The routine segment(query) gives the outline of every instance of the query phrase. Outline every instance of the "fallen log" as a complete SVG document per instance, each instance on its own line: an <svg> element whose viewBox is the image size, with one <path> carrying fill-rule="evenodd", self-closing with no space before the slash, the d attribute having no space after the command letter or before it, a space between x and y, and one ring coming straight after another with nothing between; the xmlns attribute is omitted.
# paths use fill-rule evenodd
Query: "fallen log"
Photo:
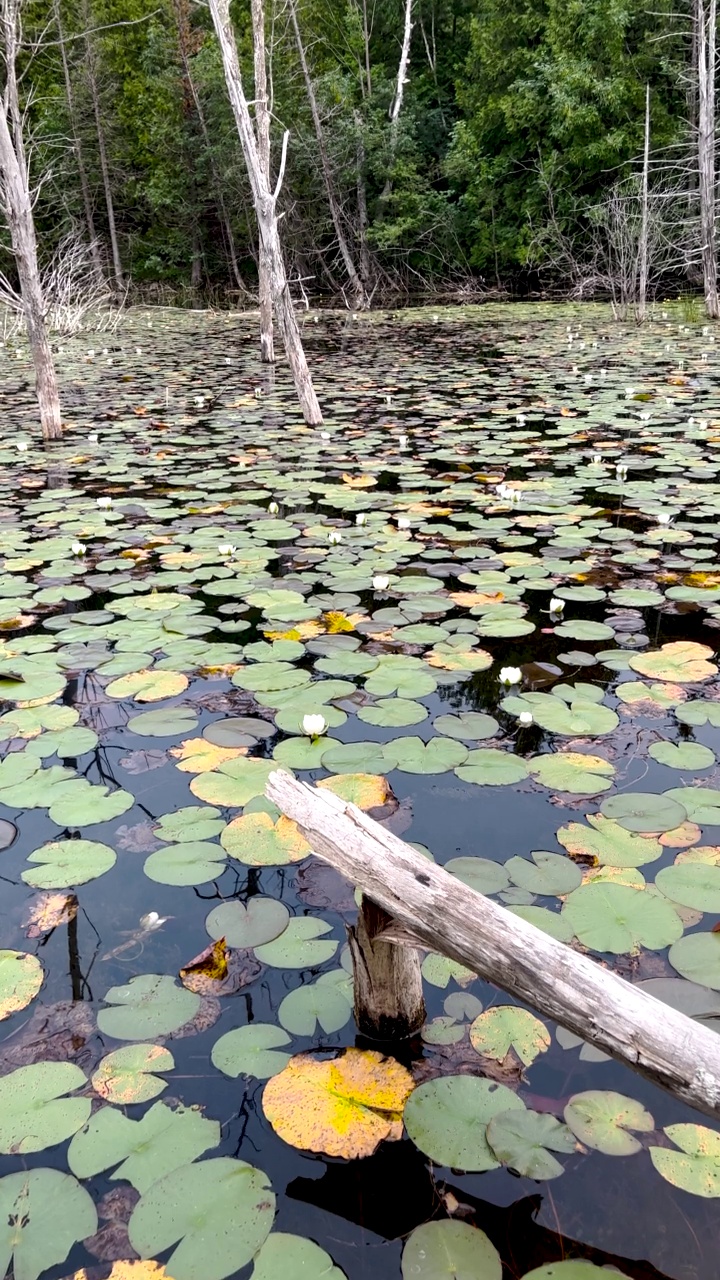
<svg viewBox="0 0 720 1280"><path fill-rule="evenodd" d="M327 790L317 790L284 771L274 771L269 778L265 794L288 817L296 822L315 852L360 888L364 896L385 910L400 927L390 926L382 935L384 940L419 944L459 962L542 1014L552 1019L705 1114L720 1119L720 1036L622 979L596 961L553 938L472 889L418 853L351 804Z"/></svg>

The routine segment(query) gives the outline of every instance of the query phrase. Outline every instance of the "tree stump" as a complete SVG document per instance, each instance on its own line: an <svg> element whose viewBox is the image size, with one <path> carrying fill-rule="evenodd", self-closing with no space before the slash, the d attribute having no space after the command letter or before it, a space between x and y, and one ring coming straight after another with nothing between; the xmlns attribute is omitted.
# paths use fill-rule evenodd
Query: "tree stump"
<svg viewBox="0 0 720 1280"><path fill-rule="evenodd" d="M418 950L413 947L384 941L378 935L395 923L393 917L377 904L363 897L356 927L348 927L348 940L354 968L355 1018L359 1031L367 1037L386 1041L404 1039L416 1033L425 1022L426 1013L422 989L421 964Z"/></svg>

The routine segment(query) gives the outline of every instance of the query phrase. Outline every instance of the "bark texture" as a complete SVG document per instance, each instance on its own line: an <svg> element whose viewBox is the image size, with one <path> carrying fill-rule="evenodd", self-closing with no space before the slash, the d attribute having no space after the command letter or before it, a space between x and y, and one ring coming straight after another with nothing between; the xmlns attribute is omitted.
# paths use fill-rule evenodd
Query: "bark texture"
<svg viewBox="0 0 720 1280"><path fill-rule="evenodd" d="M401 946L385 941L379 936L394 923L393 918L381 907L364 897L356 926L348 928L348 942L353 962L354 978L354 1005L355 1019L360 1032L369 1037L387 1041L406 1038L419 1031L425 1021L426 1014L422 988L421 964L418 950L412 947Z"/></svg>
<svg viewBox="0 0 720 1280"><path fill-rule="evenodd" d="M715 124L717 0L697 0L696 16L698 61L698 161L702 263L706 312L711 319L720 318L720 299L718 293L718 275L715 219L716 213L716 149Z"/></svg>
<svg viewBox="0 0 720 1280"><path fill-rule="evenodd" d="M251 9L253 32L255 97L254 105L258 155L268 189L271 185L270 120L268 95L264 7L263 0L251 0ZM273 324L272 278L267 252L261 238L258 260L261 361L272 364L275 360Z"/></svg>

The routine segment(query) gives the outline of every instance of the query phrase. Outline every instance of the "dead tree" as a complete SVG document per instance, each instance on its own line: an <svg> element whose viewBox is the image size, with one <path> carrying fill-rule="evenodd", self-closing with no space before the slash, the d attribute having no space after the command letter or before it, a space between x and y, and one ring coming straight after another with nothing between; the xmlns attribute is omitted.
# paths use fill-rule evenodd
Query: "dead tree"
<svg viewBox="0 0 720 1280"><path fill-rule="evenodd" d="M720 319L720 299L718 291L717 241L716 234L716 144L715 129L717 0L696 0L695 20L696 28L698 103L697 144L698 179L700 211L701 251L706 312L711 319Z"/></svg>
<svg viewBox="0 0 720 1280"><path fill-rule="evenodd" d="M638 301L636 311L637 319L641 322L646 319L647 312L649 241L649 173L650 151L650 87L648 82L646 86L646 101L643 164L641 184L641 220L638 274Z"/></svg>
<svg viewBox="0 0 720 1280"><path fill-rule="evenodd" d="M229 15L229 0L209 0L209 7L222 55L226 84L244 156L254 204L262 250L267 255L274 314L284 345L305 422L312 426L322 423L322 415L305 356L287 279L278 225L277 203L283 180L287 152L288 134L284 135L278 178L274 190L270 186L263 168L247 100L244 92L234 32Z"/></svg>
<svg viewBox="0 0 720 1280"><path fill-rule="evenodd" d="M62 432L58 386L48 333L45 302L39 266L29 167L23 133L23 116L20 104L17 64L22 39L21 16L21 0L2 0L0 11L0 51L4 63L5 81L0 112L0 198L9 228L35 377L43 438L49 440L61 438Z"/></svg>
<svg viewBox="0 0 720 1280"><path fill-rule="evenodd" d="M268 189L271 185L270 117L268 94L264 0L251 0L253 38L255 97L254 108L258 155ZM275 363L272 299L271 269L266 250L261 236L258 257L261 360L266 363Z"/></svg>
<svg viewBox="0 0 720 1280"><path fill-rule="evenodd" d="M397 147L399 120L404 98L405 86L408 81L408 72L413 24L413 8L414 0L405 0L403 36L395 90L389 111L390 131L390 148L389 167L392 167ZM379 220L383 215L385 206L390 197L392 189L392 178L389 174L379 199L377 216Z"/></svg>
<svg viewBox="0 0 720 1280"><path fill-rule="evenodd" d="M290 12L298 54L311 113L327 200L338 246L351 289L353 307L359 309L366 305L365 288L355 265L343 224L340 207L335 188L326 141L312 78L309 69L298 21L296 0L290 0ZM253 0L254 5L259 0Z"/></svg>

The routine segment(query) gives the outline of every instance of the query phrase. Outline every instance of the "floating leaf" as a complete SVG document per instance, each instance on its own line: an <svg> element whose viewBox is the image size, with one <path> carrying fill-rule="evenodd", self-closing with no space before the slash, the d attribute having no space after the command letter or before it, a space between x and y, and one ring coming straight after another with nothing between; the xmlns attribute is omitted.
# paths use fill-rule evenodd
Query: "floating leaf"
<svg viewBox="0 0 720 1280"><path fill-rule="evenodd" d="M479 893L487 895L499 892L507 887L509 883L509 873L506 867L490 859L474 856L468 856L450 859L445 865L445 870Z"/></svg>
<svg viewBox="0 0 720 1280"><path fill-rule="evenodd" d="M550 1114L516 1109L494 1115L488 1125L486 1135L487 1142L498 1159L522 1176L538 1180L549 1180L565 1172L563 1166L551 1152L569 1153L575 1150L575 1141L571 1130Z"/></svg>
<svg viewBox="0 0 720 1280"><path fill-rule="evenodd" d="M44 975L41 963L34 955L14 950L0 950L0 1021L27 1007L38 993L43 983Z"/></svg>
<svg viewBox="0 0 720 1280"><path fill-rule="evenodd" d="M272 1232L253 1260L252 1280L344 1280L345 1273L334 1265L330 1256L313 1241L289 1233Z"/></svg>
<svg viewBox="0 0 720 1280"><path fill-rule="evenodd" d="M363 722L382 727L399 727L408 726L420 723L428 717L428 709L416 701L399 697L382 699L368 706L359 708L357 717Z"/></svg>
<svg viewBox="0 0 720 1280"><path fill-rule="evenodd" d="M380 775L358 774L349 773L322 779L316 784L318 788L330 790L346 802L352 803L365 810L382 807L395 798L386 777Z"/></svg>
<svg viewBox="0 0 720 1280"><path fill-rule="evenodd" d="M559 829L556 837L572 856L595 858L602 866L628 868L638 867L655 860L662 855L662 846L658 841L629 832L617 822L601 815L585 815L590 827L577 823L571 823Z"/></svg>
<svg viewBox="0 0 720 1280"><path fill-rule="evenodd" d="M482 1172L499 1166L487 1142L486 1135L487 1125L494 1115L513 1109L524 1110L524 1103L506 1086L474 1076L460 1075L434 1079L419 1086L410 1096L405 1107L404 1118L407 1131L412 1141L435 1163L470 1172Z"/></svg>
<svg viewBox="0 0 720 1280"><path fill-rule="evenodd" d="M712 750L700 744L688 742L676 744L669 742L657 742L650 745L648 753L657 762L672 768L694 772L711 767L715 762L715 756Z"/></svg>
<svg viewBox="0 0 720 1280"><path fill-rule="evenodd" d="M90 1194L71 1176L54 1169L38 1168L14 1173L0 1179L0 1274L5 1275L12 1260L14 1280L35 1280L50 1268L64 1262L75 1244L95 1234L98 1222L96 1209Z"/></svg>
<svg viewBox="0 0 720 1280"><path fill-rule="evenodd" d="M705 1198L720 1198L720 1135L704 1126L692 1123L676 1123L665 1127L664 1132L679 1149L652 1146L648 1149L654 1166L664 1179L672 1185L690 1193Z"/></svg>
<svg viewBox="0 0 720 1280"><path fill-rule="evenodd" d="M141 1194L166 1174L193 1160L220 1142L220 1127L219 1122L205 1118L197 1109L178 1106L173 1109L162 1102L157 1102L137 1121L129 1119L113 1107L104 1107L97 1111L81 1131L76 1132L68 1150L68 1163L74 1174L82 1180L118 1166L110 1178L129 1181Z"/></svg>
<svg viewBox="0 0 720 1280"><path fill-rule="evenodd" d="M294 1035L313 1036L318 1023L324 1034L331 1034L346 1025L352 1015L352 984L348 993L339 984L318 981L297 988L284 997L278 1010L278 1018L281 1025Z"/></svg>
<svg viewBox="0 0 720 1280"><path fill-rule="evenodd" d="M220 837L222 846L230 856L250 866L264 866L285 865L303 860L313 851L293 821L282 816L275 821L268 813L258 812L241 815L225 826Z"/></svg>
<svg viewBox="0 0 720 1280"><path fill-rule="evenodd" d="M447 772L459 765L468 757L468 750L463 744L453 739L438 737L433 738L426 744L420 738L408 736L403 738L397 738L386 744L387 752L393 756L397 768L401 771L418 774L434 774Z"/></svg>
<svg viewBox="0 0 720 1280"><path fill-rule="evenodd" d="M179 970L179 974L184 986L191 990L204 990L206 985L197 988L192 980L199 977L211 984L223 982L228 973L228 954L225 937L221 938L211 944Z"/></svg>
<svg viewBox="0 0 720 1280"><path fill-rule="evenodd" d="M277 968L301 969L314 967L325 962L335 954L338 944L337 940L323 940L323 935L331 931L333 926L325 921L308 917L294 917L289 922L283 933L273 940L255 948L255 955L261 963Z"/></svg>
<svg viewBox="0 0 720 1280"><path fill-rule="evenodd" d="M151 670L143 670L126 675L112 681L107 685L105 692L109 697L120 699L132 698L139 702L154 702L180 694L187 688L189 681L183 673L155 668Z"/></svg>
<svg viewBox="0 0 720 1280"><path fill-rule="evenodd" d="M593 1090L574 1095L564 1109L564 1120L580 1142L587 1146L612 1156L630 1155L641 1149L641 1142L633 1136L633 1132L648 1133L654 1131L655 1123L652 1116L639 1102L615 1092Z"/></svg>
<svg viewBox="0 0 720 1280"><path fill-rule="evenodd" d="M291 914L283 902L268 897L250 897L246 906L236 900L230 900L213 909L206 918L206 928L210 936L216 939L225 938L229 946L239 948L251 948L273 940L281 935L287 926Z"/></svg>
<svg viewBox="0 0 720 1280"><path fill-rule="evenodd" d="M628 661L631 669L643 675L656 680L673 682L681 684L698 682L717 674L717 667L709 661L713 654L713 650L697 642L677 641L665 644L657 651L649 653L633 654Z"/></svg>
<svg viewBox="0 0 720 1280"><path fill-rule="evenodd" d="M579 795L592 796L611 787L615 772L614 767L602 757L574 752L560 752L535 757L528 762L528 772L536 781L553 790Z"/></svg>
<svg viewBox="0 0 720 1280"><path fill-rule="evenodd" d="M116 852L107 845L85 840L66 840L51 842L28 854L28 862L40 864L39 869L22 872L23 881L35 887L45 889L60 889L81 885L99 877L111 868L116 862Z"/></svg>
<svg viewBox="0 0 720 1280"><path fill-rule="evenodd" d="M499 728L498 722L492 717L486 714L474 712L465 712L458 714L445 714L437 717L433 722L433 727L436 732L451 738L466 741L480 740L492 738Z"/></svg>
<svg viewBox="0 0 720 1280"><path fill-rule="evenodd" d="M169 975L145 974L131 979L126 985L113 987L106 993L105 1000L111 1007L100 1010L97 1019L99 1029L105 1034L121 1040L142 1040L172 1033L195 1016L200 1006L199 996L178 986Z"/></svg>
<svg viewBox="0 0 720 1280"><path fill-rule="evenodd" d="M701 911L720 913L720 867L705 864L699 862L681 864L663 868L657 873L655 882L657 886L672 902Z"/></svg>
<svg viewBox="0 0 720 1280"><path fill-rule="evenodd" d="M282 1071L291 1058L289 1054L277 1051L279 1047L290 1043L290 1037L278 1027L270 1024L254 1023L227 1032L216 1041L211 1052L211 1060L214 1066L232 1078L244 1075L266 1080Z"/></svg>
<svg viewBox="0 0 720 1280"><path fill-rule="evenodd" d="M620 884L595 882L583 885L568 896L562 910L562 918L569 922L576 936L587 947L597 951L615 954L635 954L644 946L651 950L660 950L677 941L682 936L683 928L681 920L668 902L649 893Z"/></svg>
<svg viewBox="0 0 720 1280"><path fill-rule="evenodd" d="M504 865L505 872L515 884L535 894L559 896L570 893L582 883L582 872L569 858L551 852L537 851L531 854L532 861L516 856L509 859Z"/></svg>
<svg viewBox="0 0 720 1280"><path fill-rule="evenodd" d="M256 796L263 795L269 775L275 766L273 762L252 758L240 757L219 765L217 770L206 774L196 775L190 784L190 790L200 799L210 804L231 807L242 807Z"/></svg>
<svg viewBox="0 0 720 1280"><path fill-rule="evenodd" d="M307 1054L293 1057L284 1070L266 1085L263 1094L263 1111L276 1133L292 1146L348 1159L372 1155L382 1140L398 1140L402 1136L402 1109L414 1086L412 1076L401 1064L374 1051L349 1048L335 1059L319 1060Z"/></svg>
<svg viewBox="0 0 720 1280"><path fill-rule="evenodd" d="M86 1077L79 1067L69 1062L40 1062L19 1068L0 1080L0 1152L7 1154L23 1154L43 1150L64 1141L82 1127L90 1114L91 1104L89 1098L69 1098L65 1095L85 1086Z"/></svg>
<svg viewBox="0 0 720 1280"><path fill-rule="evenodd" d="M178 1280L221 1280L243 1268L257 1252L269 1234L275 1211L275 1198L265 1174L247 1163L227 1157L220 1157L176 1169L153 1184L142 1196L130 1219L129 1230L130 1242L141 1257L152 1257L176 1245L167 1262L168 1276Z"/></svg>
<svg viewBox="0 0 720 1280"><path fill-rule="evenodd" d="M445 1219L422 1224L411 1233L404 1247L402 1258L402 1280L449 1280L454 1277L460 1280L502 1280L502 1263L499 1254L485 1233L479 1229L459 1220Z"/></svg>
<svg viewBox="0 0 720 1280"><path fill-rule="evenodd" d="M675 788L664 793L663 800L680 805L689 819L702 826L709 825L720 825L720 791L713 788L692 786Z"/></svg>
<svg viewBox="0 0 720 1280"><path fill-rule="evenodd" d="M479 1015L470 1027L470 1041L478 1054L503 1062L511 1048L527 1067L542 1053L547 1051L551 1042L550 1034L543 1023L527 1011L514 1006L505 1005L491 1008Z"/></svg>
<svg viewBox="0 0 720 1280"><path fill-rule="evenodd" d="M134 798L131 794L123 790L108 791L105 785L91 785L82 778L68 785L68 790L63 789L63 794L60 798L52 800L49 810L49 816L58 826L73 829L110 821L120 816L133 806Z"/></svg>
<svg viewBox="0 0 720 1280"><path fill-rule="evenodd" d="M476 975L460 963L438 954L430 953L424 958L421 969L423 978L432 985L445 990L453 978L459 985L466 985L475 979Z"/></svg>
<svg viewBox="0 0 720 1280"><path fill-rule="evenodd" d="M710 932L701 932L687 935L674 943L668 954L669 962L676 971L689 980L714 990L720 991L720 933Z"/></svg>
<svg viewBox="0 0 720 1280"><path fill-rule="evenodd" d="M175 1064L172 1054L163 1046L151 1044L138 1044L124 1047L113 1052L104 1057L92 1077L92 1084L96 1093L110 1103L121 1105L150 1101L165 1090L168 1083L153 1073L159 1071L166 1072L174 1069Z"/></svg>
<svg viewBox="0 0 720 1280"><path fill-rule="evenodd" d="M693 726L701 726L709 724L716 728L720 727L720 702L707 699L689 700L676 709L676 716L682 723Z"/></svg>
<svg viewBox="0 0 720 1280"><path fill-rule="evenodd" d="M601 811L603 815L616 821L628 831L643 833L656 833L673 829L685 820L688 814L683 806L667 794L660 796L651 793L631 792L624 792L610 797L601 803Z"/></svg>
<svg viewBox="0 0 720 1280"><path fill-rule="evenodd" d="M167 885L198 885L214 880L222 874L226 864L226 856L224 850L218 845L205 842L194 842L188 841L156 850L144 862L144 874L154 882Z"/></svg>
<svg viewBox="0 0 720 1280"><path fill-rule="evenodd" d="M163 841L176 842L204 842L219 834L226 824L219 810L208 806L188 806L162 816L155 829L158 837Z"/></svg>
<svg viewBox="0 0 720 1280"><path fill-rule="evenodd" d="M455 770L457 777L465 781L482 785L502 786L514 784L523 780L528 776L528 769L524 760L505 751L491 748L468 751L466 761Z"/></svg>
<svg viewBox="0 0 720 1280"><path fill-rule="evenodd" d="M128 729L139 736L164 737L176 737L193 731L197 726L197 716L193 708L178 706L171 706L166 708L141 713L131 717L128 722Z"/></svg>
<svg viewBox="0 0 720 1280"><path fill-rule="evenodd" d="M177 762L176 766L180 771L196 774L207 773L216 768L221 764L241 757L246 754L246 748L234 748L219 746L208 740L204 737L185 739L178 747L171 748L170 755L175 758Z"/></svg>

